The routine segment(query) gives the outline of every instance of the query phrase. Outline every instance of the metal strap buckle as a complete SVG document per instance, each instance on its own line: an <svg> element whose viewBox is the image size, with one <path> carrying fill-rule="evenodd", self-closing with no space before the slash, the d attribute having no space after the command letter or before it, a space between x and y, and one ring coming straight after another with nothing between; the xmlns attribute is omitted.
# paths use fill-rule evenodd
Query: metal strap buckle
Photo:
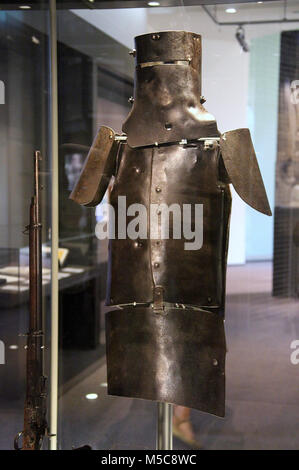
<svg viewBox="0 0 299 470"><path fill-rule="evenodd" d="M153 300L154 298L153 304L153 308L155 313L164 313L164 288L161 286L156 286L154 287L153 296Z"/></svg>

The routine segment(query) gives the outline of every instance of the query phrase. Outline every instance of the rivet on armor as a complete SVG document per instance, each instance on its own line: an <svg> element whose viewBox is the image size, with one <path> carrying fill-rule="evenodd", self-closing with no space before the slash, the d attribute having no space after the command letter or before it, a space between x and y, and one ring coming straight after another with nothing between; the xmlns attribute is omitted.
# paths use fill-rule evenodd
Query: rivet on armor
<svg viewBox="0 0 299 470"><path fill-rule="evenodd" d="M171 130L172 128L172 124L168 122L166 123L165 124L165 129L167 130Z"/></svg>
<svg viewBox="0 0 299 470"><path fill-rule="evenodd" d="M207 298L207 299L210 304L212 302L212 298L210 297Z"/></svg>
<svg viewBox="0 0 299 470"><path fill-rule="evenodd" d="M214 149L217 145L217 142L215 140L211 139L206 139L204 142L204 150L210 150Z"/></svg>
<svg viewBox="0 0 299 470"><path fill-rule="evenodd" d="M159 268L160 264L157 262L154 263L154 268L157 268L155 269Z"/></svg>
<svg viewBox="0 0 299 470"><path fill-rule="evenodd" d="M135 170L136 173L139 174L140 174L141 171L140 168L136 167Z"/></svg>
<svg viewBox="0 0 299 470"><path fill-rule="evenodd" d="M130 51L129 50L129 55L133 56L134 58L136 55L136 50L134 49Z"/></svg>
<svg viewBox="0 0 299 470"><path fill-rule="evenodd" d="M157 193L160 193L161 192L161 188L160 187L156 187L155 189Z"/></svg>
<svg viewBox="0 0 299 470"><path fill-rule="evenodd" d="M204 96L200 96L200 103L202 104L206 102L206 100Z"/></svg>
<svg viewBox="0 0 299 470"><path fill-rule="evenodd" d="M128 102L131 104L135 103L134 102L134 100L133 96L132 96L128 98Z"/></svg>
<svg viewBox="0 0 299 470"><path fill-rule="evenodd" d="M139 248L143 246L142 242L139 241L135 241L134 243L134 247Z"/></svg>
<svg viewBox="0 0 299 470"><path fill-rule="evenodd" d="M154 34L151 36L153 40L159 40L160 39L160 35L158 34Z"/></svg>
<svg viewBox="0 0 299 470"><path fill-rule="evenodd" d="M213 365L216 366L218 365L218 360L214 358L213 361Z"/></svg>
<svg viewBox="0 0 299 470"><path fill-rule="evenodd" d="M158 240L154 243L158 246L162 245L161 244L161 241L159 240Z"/></svg>
<svg viewBox="0 0 299 470"><path fill-rule="evenodd" d="M161 210L157 209L159 210L156 211L157 215L161 215Z"/></svg>

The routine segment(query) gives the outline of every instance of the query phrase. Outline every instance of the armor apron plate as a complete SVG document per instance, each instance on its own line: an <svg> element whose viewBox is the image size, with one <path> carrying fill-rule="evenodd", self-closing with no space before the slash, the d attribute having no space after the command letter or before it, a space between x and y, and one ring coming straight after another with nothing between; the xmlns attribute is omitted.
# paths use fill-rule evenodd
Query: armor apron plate
<svg viewBox="0 0 299 470"><path fill-rule="evenodd" d="M109 312L106 317L108 384L108 393L112 395L124 396L168 402L190 407L219 416L224 416L225 404L225 338L223 320L216 314L207 311L177 308L165 308L164 313L155 313L152 308L134 307Z"/></svg>

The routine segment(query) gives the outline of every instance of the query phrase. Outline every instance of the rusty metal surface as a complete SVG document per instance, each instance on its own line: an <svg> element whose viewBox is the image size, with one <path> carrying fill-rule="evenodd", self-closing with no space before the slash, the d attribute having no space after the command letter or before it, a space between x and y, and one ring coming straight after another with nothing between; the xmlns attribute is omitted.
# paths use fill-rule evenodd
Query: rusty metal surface
<svg viewBox="0 0 299 470"><path fill-rule="evenodd" d="M184 31L164 31L140 35L135 38L136 58L135 64L138 65L145 63L161 61L166 62L187 61L197 72L201 73L201 35Z"/></svg>
<svg viewBox="0 0 299 470"><path fill-rule="evenodd" d="M219 135L215 118L202 107L199 91L200 81L199 73L188 65L159 65L136 70L136 83L134 104L130 114L123 125L123 130L127 135L130 147L137 147L162 143L179 141L184 138L189 139L194 139L202 137L211 137Z"/></svg>
<svg viewBox="0 0 299 470"><path fill-rule="evenodd" d="M115 132L108 127L102 126L97 134L91 147L80 175L79 179L72 192L70 198L79 204L87 206L96 206L102 199L108 186L115 167L115 161L119 144L114 140Z"/></svg>
<svg viewBox="0 0 299 470"><path fill-rule="evenodd" d="M249 205L258 211L270 216L272 214L263 182L250 134L249 129L238 129L233 131L225 132L221 137L220 142L221 152L225 167L230 180L239 196Z"/></svg>
<svg viewBox="0 0 299 470"><path fill-rule="evenodd" d="M113 310L106 315L106 338L108 382L108 394L114 395L141 398L178 404L221 416L225 414L225 357L226 351L224 327L222 318L216 314L199 310L166 308L163 314L155 313L152 308L140 307L133 307L122 310Z"/></svg>
<svg viewBox="0 0 299 470"><path fill-rule="evenodd" d="M134 103L131 111L123 126L123 131L127 134L128 144L132 147L151 145L158 143L176 142L182 139L194 139L219 135L215 118L205 110L202 104L201 89L201 36L183 31L171 31L144 35L136 37L136 61ZM165 65L155 65L141 68L140 63L156 62L165 62ZM178 65L174 61L185 61L186 63Z"/></svg>
<svg viewBox="0 0 299 470"><path fill-rule="evenodd" d="M110 202L115 209L116 233L118 233L118 197L125 194L127 206L136 203L143 204L150 216L150 204L178 204L180 208L187 203L192 205L192 224L194 228L194 204L203 204L203 246L198 250L184 250L185 239L173 239L172 223L169 232L170 238L164 240L150 239L150 224L156 221L150 217L147 226L146 239L133 240L129 238L110 240L109 273L107 296L107 304L120 304L134 302L151 302L153 298L153 288L157 285L163 285L165 301L183 303L207 307L216 311L224 312L225 273L227 252L228 228L231 200L229 187L219 181L219 148L204 151L204 143L200 142L191 146L170 145L152 148L134 149L125 147L110 196ZM127 217L126 226L130 221L135 217Z"/></svg>

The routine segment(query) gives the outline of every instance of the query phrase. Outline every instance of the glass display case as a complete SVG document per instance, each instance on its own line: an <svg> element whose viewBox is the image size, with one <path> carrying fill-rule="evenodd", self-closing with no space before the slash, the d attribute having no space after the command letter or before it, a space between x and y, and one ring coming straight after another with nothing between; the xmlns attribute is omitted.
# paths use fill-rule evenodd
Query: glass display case
<svg viewBox="0 0 299 470"><path fill-rule="evenodd" d="M105 316L112 307L107 305L107 281L111 276L108 241L98 236L99 227L105 220L103 206L111 194L113 179L103 201L95 207L82 207L69 198L79 178L94 138L100 126L108 126L121 136L123 124L131 110L134 99L134 37L149 33L158 34L167 31L187 31L202 36L202 93L205 108L216 118L220 133L239 128L249 128L273 216L267 217L245 204L233 187L226 285L226 405L224 418L174 405L174 449L298 449L299 445L299 167L299 6L296 0L224 2L218 1L57 1L51 1L7 2L0 9L0 52L1 190L0 303L0 414L4 424L0 431L0 449L12 449L15 434L22 430L26 372L26 334L28 326L29 270L28 237L24 231L29 222L29 206L33 188L33 150L41 149L42 219L43 309L46 340L45 369L48 376L48 415L51 431L56 436L44 441L43 448L71 449L88 443L93 449L156 449L156 407L155 401L109 395L107 391ZM158 89L151 89L153 103ZM140 358L136 355L137 371Z"/></svg>

